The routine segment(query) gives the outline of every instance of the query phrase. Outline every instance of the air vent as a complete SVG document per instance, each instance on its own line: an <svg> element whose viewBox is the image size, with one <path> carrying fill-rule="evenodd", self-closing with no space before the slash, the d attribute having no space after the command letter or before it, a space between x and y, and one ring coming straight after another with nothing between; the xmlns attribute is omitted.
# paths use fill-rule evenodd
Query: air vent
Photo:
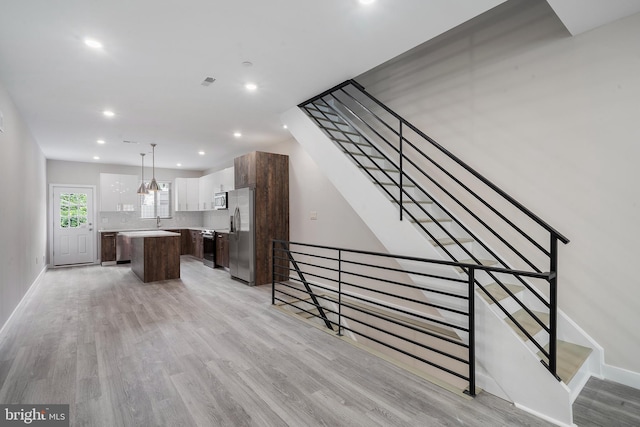
<svg viewBox="0 0 640 427"><path fill-rule="evenodd" d="M215 82L216 79L212 77L206 77L201 84L203 86L208 86L214 82Z"/></svg>
<svg viewBox="0 0 640 427"><path fill-rule="evenodd" d="M138 142L129 140L123 140L123 143L128 144L138 144Z"/></svg>

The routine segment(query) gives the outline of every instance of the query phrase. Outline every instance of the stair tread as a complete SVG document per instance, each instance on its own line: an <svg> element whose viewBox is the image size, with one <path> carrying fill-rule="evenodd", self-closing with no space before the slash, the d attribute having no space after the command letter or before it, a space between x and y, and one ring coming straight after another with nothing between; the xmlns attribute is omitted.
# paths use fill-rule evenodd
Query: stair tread
<svg viewBox="0 0 640 427"><path fill-rule="evenodd" d="M377 183L375 184L386 186L393 186L398 187L399 185L398 183L392 182L383 182L381 183ZM403 184L403 187L406 188L415 188L415 185L411 184Z"/></svg>
<svg viewBox="0 0 640 427"><path fill-rule="evenodd" d="M492 266L497 264L497 261L493 260L483 259L479 259L479 261L480 265L487 266ZM477 264L476 260L470 259L462 259L464 260L459 260L458 262L466 264ZM459 267L456 267L457 270L462 273L463 269Z"/></svg>
<svg viewBox="0 0 640 427"><path fill-rule="evenodd" d="M358 152L344 151L346 154L347 152L349 153L356 156L361 156L371 158L369 159L385 160L385 158L381 156L377 155L369 155L362 153ZM359 144L362 145L368 145L366 144Z"/></svg>
<svg viewBox="0 0 640 427"><path fill-rule="evenodd" d="M362 166L358 165L358 168L361 168L371 170L378 170L387 172L398 173L398 169L381 168L374 166Z"/></svg>
<svg viewBox="0 0 640 427"><path fill-rule="evenodd" d="M338 132L338 133L342 134L346 134L360 137L361 135L357 133L351 131L343 130L335 128L327 128L325 125L323 128L328 131ZM331 138L335 138L335 136L331 135Z"/></svg>
<svg viewBox="0 0 640 427"><path fill-rule="evenodd" d="M452 222L452 219L448 218L435 218L435 220L434 220L430 218L426 218L424 219L420 219L416 220L412 219L409 221L412 223L425 223L444 222Z"/></svg>
<svg viewBox="0 0 640 427"><path fill-rule="evenodd" d="M569 383L587 359L593 350L590 348L560 340L557 340L557 374L565 384ZM538 356L547 362L547 358L542 355L539 351ZM548 343L545 347L545 351L548 351Z"/></svg>
<svg viewBox="0 0 640 427"><path fill-rule="evenodd" d="M528 313L523 308L512 314L512 315L521 326L532 336L534 336L544 328ZM523 341L527 341L528 339L521 329L517 327L511 319L506 318L505 321L518 335ZM549 314L544 312L532 311L545 325L549 325Z"/></svg>
<svg viewBox="0 0 640 427"><path fill-rule="evenodd" d="M439 242L442 246L457 244L452 238L441 238L443 239L431 240L430 241L431 244L436 245L436 242ZM469 238L456 238L459 244L460 243L469 243L474 241L473 239Z"/></svg>
<svg viewBox="0 0 640 427"><path fill-rule="evenodd" d="M483 287L498 301L504 300L510 296L498 283L492 283ZM524 286L512 284L504 284L505 287L511 291L511 293L515 294L524 290ZM480 291L480 295L490 304L494 303L484 291Z"/></svg>
<svg viewBox="0 0 640 427"><path fill-rule="evenodd" d="M341 139L337 137L331 137L330 139L334 141L338 141L347 143L355 145L365 146L366 147L371 148L373 147L370 143L361 141L354 141L346 139ZM359 154L364 155L361 153L353 153L355 154Z"/></svg>

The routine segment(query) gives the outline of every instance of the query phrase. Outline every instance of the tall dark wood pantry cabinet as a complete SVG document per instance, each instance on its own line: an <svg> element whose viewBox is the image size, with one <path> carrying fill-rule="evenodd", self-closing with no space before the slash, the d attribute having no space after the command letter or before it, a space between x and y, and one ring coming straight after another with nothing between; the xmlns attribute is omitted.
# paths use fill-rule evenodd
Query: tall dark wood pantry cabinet
<svg viewBox="0 0 640 427"><path fill-rule="evenodd" d="M253 187L255 191L255 249L256 253L255 272L255 281L256 285L271 283L272 277L272 262L271 243L273 239L289 240L289 169L288 156L284 155L262 152L253 152L237 158L234 160L235 188Z"/></svg>

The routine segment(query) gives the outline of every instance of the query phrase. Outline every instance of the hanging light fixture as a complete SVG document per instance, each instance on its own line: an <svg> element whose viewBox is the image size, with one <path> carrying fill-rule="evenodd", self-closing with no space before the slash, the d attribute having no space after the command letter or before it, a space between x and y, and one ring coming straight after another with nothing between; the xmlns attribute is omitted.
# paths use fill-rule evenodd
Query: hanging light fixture
<svg viewBox="0 0 640 427"><path fill-rule="evenodd" d="M144 181L144 159L145 153L140 153L142 160L142 165L141 172L142 182L140 186L137 191L137 194L141 195L145 195L148 194L147 186L146 185Z"/></svg>
<svg viewBox="0 0 640 427"><path fill-rule="evenodd" d="M160 191L159 185L158 184L155 178L155 148L156 144L155 143L151 143L152 149L152 172L153 176L148 188L148 191L155 192Z"/></svg>

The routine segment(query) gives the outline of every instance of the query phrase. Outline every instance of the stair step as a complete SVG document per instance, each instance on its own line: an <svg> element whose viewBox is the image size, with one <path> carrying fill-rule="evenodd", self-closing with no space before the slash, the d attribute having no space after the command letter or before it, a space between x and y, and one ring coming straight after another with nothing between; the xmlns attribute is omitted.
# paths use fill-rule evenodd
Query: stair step
<svg viewBox="0 0 640 427"><path fill-rule="evenodd" d="M398 187L399 184L392 182L386 182L382 183L376 183L377 185L390 186L394 187ZM416 186L412 184L403 184L403 188L415 188Z"/></svg>
<svg viewBox="0 0 640 427"><path fill-rule="evenodd" d="M479 260L480 264L480 265L487 266L493 266L497 264L497 261L493 260L481 259ZM470 259L462 259L464 260L459 260L458 262L466 264L477 264L476 260ZM457 267L455 268L461 273L465 271L461 268Z"/></svg>
<svg viewBox="0 0 640 427"><path fill-rule="evenodd" d="M568 384L578 371L587 359L593 350L590 348L564 341L558 340L557 343L557 374L565 384ZM546 362L549 361L539 351L538 354L539 357ZM548 351L548 343L545 347L545 351Z"/></svg>
<svg viewBox="0 0 640 427"><path fill-rule="evenodd" d="M398 173L398 169L381 168L373 166L358 166L358 168L361 168L369 170L380 171L388 172L393 173Z"/></svg>
<svg viewBox="0 0 640 427"><path fill-rule="evenodd" d="M313 308L313 309L296 313L297 314L306 319L316 318L316 317L320 316L319 310L317 308Z"/></svg>
<svg viewBox="0 0 640 427"><path fill-rule="evenodd" d="M450 238L442 238L444 239L430 240L430 243L436 246L438 241L443 246L460 244L469 243L474 241L474 239L468 238L456 238L457 242L454 240Z"/></svg>
<svg viewBox="0 0 640 427"><path fill-rule="evenodd" d="M359 137L362 136L358 133L357 133L350 131L333 128L329 128L325 126L323 126L324 129L331 132L337 132L344 135L351 135ZM330 138L335 139L336 137L332 135L331 134Z"/></svg>
<svg viewBox="0 0 640 427"><path fill-rule="evenodd" d="M420 219L416 220L412 219L409 221L412 223L421 223L448 222L452 222L452 219L448 218L436 218L435 221L429 218L425 218L427 219Z"/></svg>
<svg viewBox="0 0 640 427"><path fill-rule="evenodd" d="M359 156L366 157L370 159L383 160L385 160L386 159L382 156L376 155L366 155L362 153L358 152L347 152L355 156ZM359 144L361 145L370 146L367 144ZM347 153L346 150L345 153Z"/></svg>
<svg viewBox="0 0 640 427"><path fill-rule="evenodd" d="M541 325L528 313L523 309L511 314L521 326L533 337L543 329ZM515 324L510 318L506 318L505 321L518 335L523 341L527 341L528 339L526 335ZM549 314L544 312L532 311L545 325L549 325Z"/></svg>
<svg viewBox="0 0 640 427"><path fill-rule="evenodd" d="M509 297L509 294L497 283L492 283L483 287L498 301L501 301ZM524 290L525 288L524 286L511 284L503 284L514 295ZM481 290L479 292L482 297L490 304L494 303L489 297L486 293Z"/></svg>

